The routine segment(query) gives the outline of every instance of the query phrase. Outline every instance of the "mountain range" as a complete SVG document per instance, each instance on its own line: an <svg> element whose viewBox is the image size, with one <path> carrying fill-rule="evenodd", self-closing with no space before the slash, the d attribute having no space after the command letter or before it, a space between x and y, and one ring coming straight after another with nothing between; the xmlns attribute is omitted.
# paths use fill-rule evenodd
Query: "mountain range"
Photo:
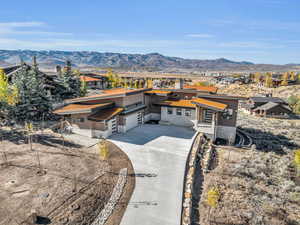
<svg viewBox="0 0 300 225"><path fill-rule="evenodd" d="M33 56L36 56L38 62L41 67L53 67L57 65L64 65L66 60L70 60L73 66L80 67L108 67L132 70L133 69L173 71L179 70L194 71L199 71L212 70L216 71L220 70L227 71L242 71L246 70L250 71L254 70L269 71L286 70L296 68L298 64L277 65L269 64L255 64L251 62L244 61L238 62L222 58L210 60L190 59L186 59L182 58L165 56L158 53L142 54L108 53L110 52L103 53L92 51L43 51L21 50L0 50L0 66L5 67L5 66L14 65L20 62L21 60L25 62L31 62Z"/></svg>

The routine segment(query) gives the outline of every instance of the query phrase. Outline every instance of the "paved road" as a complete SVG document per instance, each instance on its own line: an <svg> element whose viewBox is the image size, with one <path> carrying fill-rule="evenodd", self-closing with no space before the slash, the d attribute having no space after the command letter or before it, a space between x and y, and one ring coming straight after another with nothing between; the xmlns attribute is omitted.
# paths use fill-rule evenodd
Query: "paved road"
<svg viewBox="0 0 300 225"><path fill-rule="evenodd" d="M186 160L195 132L187 128L171 126L153 125L143 125L143 126L135 128L124 134L116 134L109 139L116 144L128 155L132 162L136 175L136 186L128 207L122 220L121 225L180 225L183 182Z"/></svg>

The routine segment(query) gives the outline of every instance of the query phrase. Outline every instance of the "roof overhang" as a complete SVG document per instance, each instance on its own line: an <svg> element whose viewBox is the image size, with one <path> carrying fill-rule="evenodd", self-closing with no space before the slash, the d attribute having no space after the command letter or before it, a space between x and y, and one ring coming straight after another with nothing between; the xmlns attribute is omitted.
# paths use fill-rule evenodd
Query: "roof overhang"
<svg viewBox="0 0 300 225"><path fill-rule="evenodd" d="M249 99L248 97L234 96L223 95L213 94L207 94L209 95L203 94L199 94L198 97L203 98L210 98L219 99L234 100L245 100Z"/></svg>
<svg viewBox="0 0 300 225"><path fill-rule="evenodd" d="M54 111L53 113L59 115L63 115L78 114L91 113L95 111L96 110L103 109L114 105L114 103L112 102L107 102L109 103L94 104L88 105L84 105L84 107L80 104L71 104L63 107L59 109Z"/></svg>
<svg viewBox="0 0 300 225"><path fill-rule="evenodd" d="M213 111L224 112L228 106L225 104L219 102L211 101L206 99L200 98L194 98L196 99L192 99L191 102L196 105L203 108L207 108L213 110Z"/></svg>
<svg viewBox="0 0 300 225"><path fill-rule="evenodd" d="M125 110L122 108L109 108L111 109L106 109L95 113L89 116L88 115L88 120L99 122L106 121L111 119L115 116L121 113L121 112Z"/></svg>

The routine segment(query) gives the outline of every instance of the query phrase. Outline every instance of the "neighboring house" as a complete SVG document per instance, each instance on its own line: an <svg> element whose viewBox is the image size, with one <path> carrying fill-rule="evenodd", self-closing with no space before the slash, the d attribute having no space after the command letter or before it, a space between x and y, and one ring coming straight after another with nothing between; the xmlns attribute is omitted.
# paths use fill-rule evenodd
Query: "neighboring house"
<svg viewBox="0 0 300 225"><path fill-rule="evenodd" d="M108 86L108 78L105 76L95 74L91 73L81 73L80 79L82 80L80 81L85 81L88 89L106 89Z"/></svg>
<svg viewBox="0 0 300 225"><path fill-rule="evenodd" d="M33 69L33 68L36 63L34 59L33 61L33 65L30 65L23 62L18 65L9 67L2 68L7 77L9 82L12 83L13 83L14 79L18 76L19 72L23 70L29 70ZM55 81L54 77L47 74L37 69L38 72L40 77L44 79L45 79L46 89L50 91L51 93L55 92L56 86L58 85Z"/></svg>
<svg viewBox="0 0 300 225"><path fill-rule="evenodd" d="M253 115L265 117L283 118L288 117L293 113L288 104L283 99L275 97L251 97L244 105L244 109L249 113Z"/></svg>
<svg viewBox="0 0 300 225"><path fill-rule="evenodd" d="M53 112L64 117L70 122L73 128L73 132L93 137L108 137L113 133L124 132L148 121L157 121L162 124L169 124L194 128L196 130L204 133L214 141L218 138L226 139L229 143L234 143L236 134L236 125L238 102L241 98L223 95L211 94L209 89L205 92L194 89L152 89L148 88L134 89L117 88L115 89L105 90L101 91L101 94L85 97L68 100L66 101L67 105Z"/></svg>

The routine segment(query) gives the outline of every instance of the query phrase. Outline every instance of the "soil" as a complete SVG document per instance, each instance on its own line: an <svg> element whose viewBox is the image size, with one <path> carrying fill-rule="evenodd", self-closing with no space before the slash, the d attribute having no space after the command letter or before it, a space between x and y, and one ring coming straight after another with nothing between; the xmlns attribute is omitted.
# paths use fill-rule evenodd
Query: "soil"
<svg viewBox="0 0 300 225"><path fill-rule="evenodd" d="M65 141L63 142L59 136L52 134L40 134L35 136L32 151L30 145L26 143L26 138L20 133L10 131L5 134L3 140L0 144L1 147L0 152L1 156L0 161L0 225L31 224L28 219L35 211L38 216L38 220L37 224L70 225L89 225L98 215L108 200L118 179L118 174L121 168L127 168L129 174L134 174L133 168L129 159L118 147L109 142L109 158L105 161L100 160L96 147L92 148L87 148ZM115 225L119 224L124 213L134 188L135 182L134 176L128 176L124 191L118 204L107 222L110 225Z"/></svg>

